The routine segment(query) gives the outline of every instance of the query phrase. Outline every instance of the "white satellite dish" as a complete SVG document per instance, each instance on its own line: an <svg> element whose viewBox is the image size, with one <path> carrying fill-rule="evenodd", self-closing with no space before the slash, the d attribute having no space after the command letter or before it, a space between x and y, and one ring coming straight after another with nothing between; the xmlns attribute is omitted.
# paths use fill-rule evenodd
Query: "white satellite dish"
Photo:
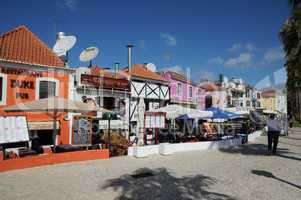
<svg viewBox="0 0 301 200"><path fill-rule="evenodd" d="M53 48L53 51L59 56L67 55L66 54L67 50L68 51L75 45L76 41L76 37L74 36L65 36L63 35L59 37L58 38Z"/></svg>
<svg viewBox="0 0 301 200"><path fill-rule="evenodd" d="M92 61L99 53L99 49L96 47L89 47L85 49L84 49L81 53L79 57L80 61L83 62L89 62L90 60L90 66L92 65Z"/></svg>
<svg viewBox="0 0 301 200"><path fill-rule="evenodd" d="M151 71L156 72L156 65L152 63L148 63L147 65L146 63L146 68Z"/></svg>

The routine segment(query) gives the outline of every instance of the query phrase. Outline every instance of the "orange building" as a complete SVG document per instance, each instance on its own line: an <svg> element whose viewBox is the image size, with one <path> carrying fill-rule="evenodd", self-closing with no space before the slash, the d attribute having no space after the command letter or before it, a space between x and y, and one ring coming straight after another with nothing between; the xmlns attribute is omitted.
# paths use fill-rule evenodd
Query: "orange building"
<svg viewBox="0 0 301 200"><path fill-rule="evenodd" d="M69 98L69 80L71 80L71 74L73 70L65 66L64 62L44 43L25 26L20 26L1 35L0 38L0 116L17 115L27 116L28 125L30 132L36 132L40 138L41 145L52 145L52 117L47 113L26 113L22 112L10 113L3 112L4 107L25 102L36 100L53 96L58 96L64 98ZM57 122L59 125L60 134L57 138L56 144L69 144L70 142L71 127L67 117L67 113L63 113Z"/></svg>

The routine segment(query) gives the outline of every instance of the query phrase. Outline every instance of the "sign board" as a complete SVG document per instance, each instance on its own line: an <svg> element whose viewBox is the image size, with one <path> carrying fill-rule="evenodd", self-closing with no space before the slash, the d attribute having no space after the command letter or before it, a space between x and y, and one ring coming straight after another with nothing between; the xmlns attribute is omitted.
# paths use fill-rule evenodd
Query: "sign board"
<svg viewBox="0 0 301 200"><path fill-rule="evenodd" d="M85 74L81 74L81 84L104 88L108 89L125 90L129 90L129 81L126 79L119 79L104 77L99 76L95 75Z"/></svg>
<svg viewBox="0 0 301 200"><path fill-rule="evenodd" d="M0 144L12 143L29 141L29 135L26 117L24 116L0 116Z"/></svg>
<svg viewBox="0 0 301 200"><path fill-rule="evenodd" d="M110 123L110 128L113 129L128 129L128 124L124 122L121 120L111 120ZM108 120L99 120L99 129L104 130L108 129Z"/></svg>
<svg viewBox="0 0 301 200"><path fill-rule="evenodd" d="M155 112L151 113L153 112L149 112L145 114L145 128L165 128L165 113L158 112L158 113Z"/></svg>
<svg viewBox="0 0 301 200"><path fill-rule="evenodd" d="M89 116L74 116L73 125L73 131L72 144L77 145L90 145L92 142L92 118Z"/></svg>
<svg viewBox="0 0 301 200"><path fill-rule="evenodd" d="M0 67L0 73L15 75L25 76L38 77L42 77L43 75L44 74L40 71L37 71L29 69L21 68L12 68L4 67Z"/></svg>

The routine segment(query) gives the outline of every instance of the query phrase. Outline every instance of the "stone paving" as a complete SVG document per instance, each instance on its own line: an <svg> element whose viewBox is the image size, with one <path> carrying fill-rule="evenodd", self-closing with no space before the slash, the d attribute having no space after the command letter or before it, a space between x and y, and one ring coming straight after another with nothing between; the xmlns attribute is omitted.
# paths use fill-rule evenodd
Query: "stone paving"
<svg viewBox="0 0 301 200"><path fill-rule="evenodd" d="M61 199L97 199L101 200L118 199L214 199L263 199L272 200L289 199L294 200L301 199L301 129L294 129L293 133L286 137L281 137L277 156L266 156L266 137L262 136L254 142L247 145L221 150L198 151L183 153L179 153L169 156L155 155L147 158L139 159L127 157L119 157L108 160L99 160L40 167L15 171L0 173L0 199L7 200L14 199Z"/></svg>

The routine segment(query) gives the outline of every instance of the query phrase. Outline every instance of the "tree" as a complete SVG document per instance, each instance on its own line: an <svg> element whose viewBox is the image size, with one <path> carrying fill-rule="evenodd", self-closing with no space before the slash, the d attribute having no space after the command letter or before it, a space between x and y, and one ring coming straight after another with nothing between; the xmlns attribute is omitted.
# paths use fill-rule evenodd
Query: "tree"
<svg viewBox="0 0 301 200"><path fill-rule="evenodd" d="M296 119L300 121L301 119L301 0L289 0L291 7L291 13L288 19L285 23L281 29L279 34L282 41L286 59L285 67L287 72L288 77L287 84L287 93L288 109L288 113Z"/></svg>

